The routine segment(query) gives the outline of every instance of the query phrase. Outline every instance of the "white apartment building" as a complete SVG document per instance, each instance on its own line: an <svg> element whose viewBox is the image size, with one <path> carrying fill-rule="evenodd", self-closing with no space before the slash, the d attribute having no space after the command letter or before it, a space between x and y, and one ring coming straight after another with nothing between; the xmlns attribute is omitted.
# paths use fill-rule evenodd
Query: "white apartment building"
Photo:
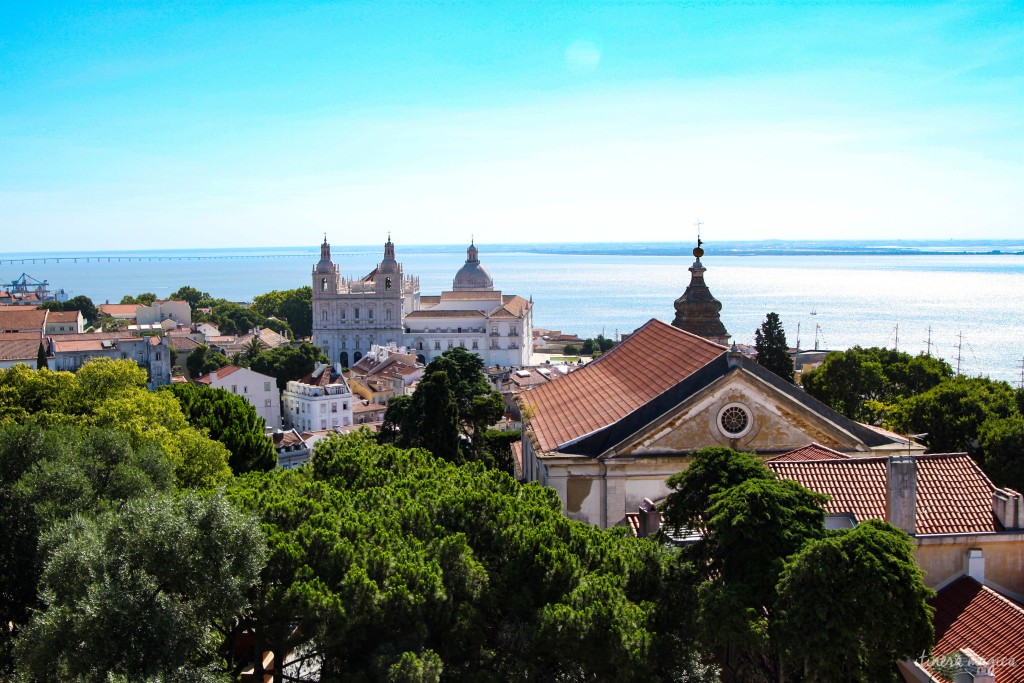
<svg viewBox="0 0 1024 683"><path fill-rule="evenodd" d="M195 382L226 390L240 396L252 404L258 413L266 422L266 426L275 429L280 429L282 421L280 395L275 378L238 366L230 365L197 378Z"/></svg>
<svg viewBox="0 0 1024 683"><path fill-rule="evenodd" d="M353 395L347 383L336 367L332 365L323 365L318 363L312 373L301 379L288 382L282 397L285 428L306 432L349 426L353 425Z"/></svg>

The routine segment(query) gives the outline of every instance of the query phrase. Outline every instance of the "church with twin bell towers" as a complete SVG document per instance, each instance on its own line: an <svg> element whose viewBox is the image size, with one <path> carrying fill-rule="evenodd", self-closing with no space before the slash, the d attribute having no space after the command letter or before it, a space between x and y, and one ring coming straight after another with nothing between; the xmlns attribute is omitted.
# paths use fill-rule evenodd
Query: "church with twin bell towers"
<svg viewBox="0 0 1024 683"><path fill-rule="evenodd" d="M530 365L531 355L533 302L516 295L507 295L495 289L490 274L480 261L477 247L472 242L467 251L467 259L454 277L451 290L435 295L421 295L418 277L405 274L395 255L395 246L389 237L384 246L383 260L364 277L344 277L332 259L330 245L325 238L321 248L321 258L313 270L313 340L328 356L332 363L344 367L352 366L375 345L395 344L406 347L424 364L448 350L459 347L480 355L486 365L519 366Z"/></svg>

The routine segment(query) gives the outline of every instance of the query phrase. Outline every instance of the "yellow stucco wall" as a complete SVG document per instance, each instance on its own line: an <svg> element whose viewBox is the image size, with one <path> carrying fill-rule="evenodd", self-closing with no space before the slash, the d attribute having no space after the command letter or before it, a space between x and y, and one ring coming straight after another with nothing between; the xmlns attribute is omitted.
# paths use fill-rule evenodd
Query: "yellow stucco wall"
<svg viewBox="0 0 1024 683"><path fill-rule="evenodd" d="M1024 596L1024 533L1002 533L1004 534L955 536L940 538L934 537L917 539L915 552L918 564L925 573L924 579L927 586L934 588L963 573L968 550L975 548L981 549L985 560L985 581L1018 596Z"/></svg>

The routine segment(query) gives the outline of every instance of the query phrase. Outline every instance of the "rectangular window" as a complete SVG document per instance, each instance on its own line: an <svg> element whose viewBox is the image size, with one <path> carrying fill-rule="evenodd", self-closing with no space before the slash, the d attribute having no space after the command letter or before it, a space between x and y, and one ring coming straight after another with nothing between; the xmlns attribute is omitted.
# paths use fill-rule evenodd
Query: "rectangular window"
<svg viewBox="0 0 1024 683"><path fill-rule="evenodd" d="M478 348L478 342L477 340L473 340L472 343L472 349L477 350Z"/></svg>
<svg viewBox="0 0 1024 683"><path fill-rule="evenodd" d="M321 429L326 429L327 427L327 423L326 419L320 421Z"/></svg>
<svg viewBox="0 0 1024 683"><path fill-rule="evenodd" d="M270 390L270 382L264 382L264 390L265 392L269 392Z"/></svg>
<svg viewBox="0 0 1024 683"><path fill-rule="evenodd" d="M270 399L265 399L265 407L271 407L272 405L272 400Z"/></svg>
<svg viewBox="0 0 1024 683"><path fill-rule="evenodd" d="M349 408L347 403L344 403L343 406L343 410L346 410L347 412L348 408Z"/></svg>
<svg viewBox="0 0 1024 683"><path fill-rule="evenodd" d="M338 407L336 402L332 402L331 405L331 413L337 413L338 411Z"/></svg>
<svg viewBox="0 0 1024 683"><path fill-rule="evenodd" d="M243 385L243 394L247 394L248 389L247 385Z"/></svg>
<svg viewBox="0 0 1024 683"><path fill-rule="evenodd" d="M368 310L368 319L373 321L374 317L374 308L373 310L372 308Z"/></svg>
<svg viewBox="0 0 1024 683"><path fill-rule="evenodd" d="M322 403L320 405L320 413L324 414L326 413L327 405Z"/></svg>
<svg viewBox="0 0 1024 683"><path fill-rule="evenodd" d="M360 309L355 307L354 312L354 319L358 320L360 317Z"/></svg>
<svg viewBox="0 0 1024 683"><path fill-rule="evenodd" d="M156 355L156 360L159 361L161 360L162 356L162 355L159 351Z"/></svg>
<svg viewBox="0 0 1024 683"><path fill-rule="evenodd" d="M465 342L464 340L460 340L459 342L459 346L462 348L465 348Z"/></svg>
<svg viewBox="0 0 1024 683"><path fill-rule="evenodd" d="M450 351L453 347L453 343L450 339L447 343L447 347Z"/></svg>
<svg viewBox="0 0 1024 683"><path fill-rule="evenodd" d="M231 389L232 393L238 394L237 393L237 385L232 385Z"/></svg>
<svg viewBox="0 0 1024 683"><path fill-rule="evenodd" d="M440 350L440 341L435 341L435 345L434 346L435 350Z"/></svg>
<svg viewBox="0 0 1024 683"><path fill-rule="evenodd" d="M342 321L346 321L347 311L345 308L341 309L341 314L340 316Z"/></svg>

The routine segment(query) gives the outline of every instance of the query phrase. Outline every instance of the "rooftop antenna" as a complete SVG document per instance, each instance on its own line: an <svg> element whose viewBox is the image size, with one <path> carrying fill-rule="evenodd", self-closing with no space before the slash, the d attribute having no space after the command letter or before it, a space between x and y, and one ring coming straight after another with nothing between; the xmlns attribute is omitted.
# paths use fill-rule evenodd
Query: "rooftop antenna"
<svg viewBox="0 0 1024 683"><path fill-rule="evenodd" d="M928 331L927 348L927 352L926 354L929 358L931 355L931 345L932 347L931 335L932 329L929 325Z"/></svg>
<svg viewBox="0 0 1024 683"><path fill-rule="evenodd" d="M894 351L898 351L899 331L899 327L898 322L895 327L895 328Z"/></svg>
<svg viewBox="0 0 1024 683"><path fill-rule="evenodd" d="M962 331L958 333L957 356L956 376L960 376L961 356L963 339L962 341Z"/></svg>
<svg viewBox="0 0 1024 683"><path fill-rule="evenodd" d="M1022 357L1021 370L1021 389L1024 390L1024 357Z"/></svg>

